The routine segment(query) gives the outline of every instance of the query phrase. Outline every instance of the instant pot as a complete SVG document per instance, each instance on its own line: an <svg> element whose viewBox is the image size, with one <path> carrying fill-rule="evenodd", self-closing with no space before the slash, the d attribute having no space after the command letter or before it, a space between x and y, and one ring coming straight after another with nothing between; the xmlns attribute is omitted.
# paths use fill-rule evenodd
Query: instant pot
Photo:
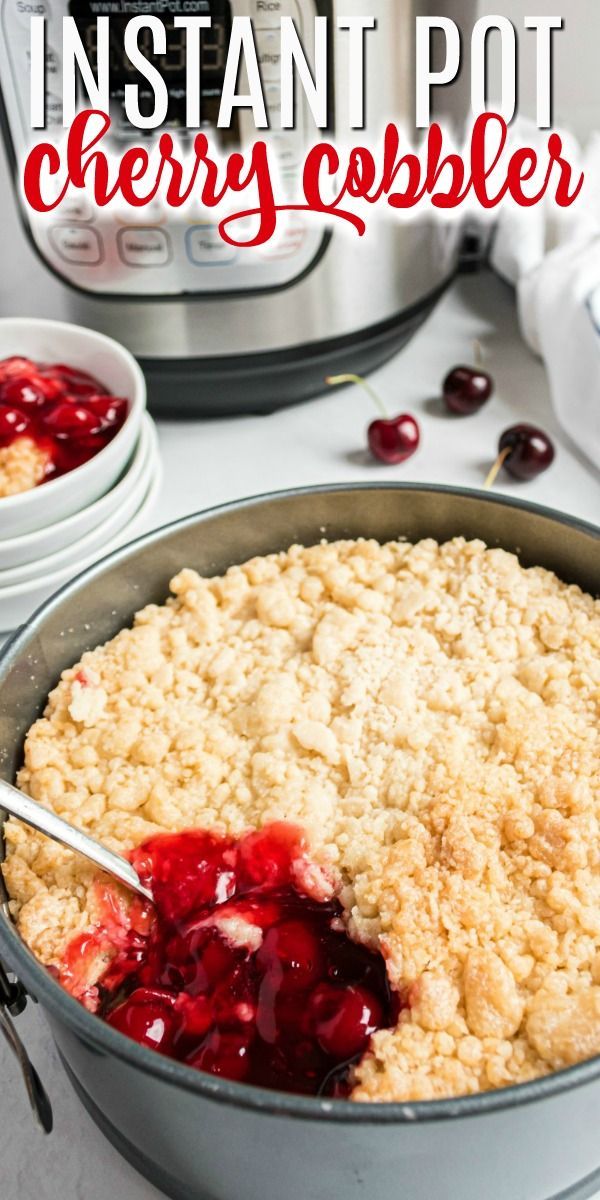
<svg viewBox="0 0 600 1200"><path fill-rule="evenodd" d="M135 5L117 0L0 0L0 80L5 148L10 169L0 169L0 211L5 279L8 269L10 315L55 316L76 320L118 338L138 357L147 374L151 405L162 412L224 413L238 411L266 411L322 392L324 375L336 371L369 372L396 352L419 326L458 267L463 236L459 223L434 220L403 221L370 217L364 237L344 229L325 229L299 212L290 218L280 241L255 250L238 250L223 242L214 224L146 207L138 217L96 211L79 195L60 206L50 220L22 211L18 221L18 165L29 141L29 17L34 12L47 18L47 133L62 133L61 17L74 16L93 64L96 14L108 13L117 28L133 12L159 15L167 26L167 53L161 67L170 95L167 125L180 129L184 122L185 48L171 14L192 9L160 0L136 0ZM372 15L378 24L367 35L366 103L367 133L349 130L346 33L330 36L330 131L352 144L368 139L373 143L388 122L397 121L410 138L414 132L415 18L442 10L468 34L477 15L475 0L343 0L194 0L193 13L212 16L202 44L202 114L209 127L216 119L232 16L252 16L270 125L267 136L279 166L283 188L292 185L317 134L307 105L299 102L295 129L279 131L279 26L281 15L293 16L311 61L315 15L330 18L330 35L339 16ZM145 136L127 124L123 109L124 84L136 79L121 57L116 36L111 57L111 115L116 138L124 140ZM443 113L463 122L468 114L467 71L452 89L442 89ZM245 145L257 134L248 114L241 113L228 139Z"/></svg>

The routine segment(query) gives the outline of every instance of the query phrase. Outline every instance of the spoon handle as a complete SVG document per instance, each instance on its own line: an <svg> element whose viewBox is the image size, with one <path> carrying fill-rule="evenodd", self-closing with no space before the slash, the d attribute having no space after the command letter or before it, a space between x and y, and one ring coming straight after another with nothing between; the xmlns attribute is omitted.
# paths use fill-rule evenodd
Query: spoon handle
<svg viewBox="0 0 600 1200"><path fill-rule="evenodd" d="M128 887L150 900L153 899L151 891L142 884L136 871L126 859L105 847L85 833L67 822L26 795L5 781L0 780L0 807L52 839L81 854Z"/></svg>

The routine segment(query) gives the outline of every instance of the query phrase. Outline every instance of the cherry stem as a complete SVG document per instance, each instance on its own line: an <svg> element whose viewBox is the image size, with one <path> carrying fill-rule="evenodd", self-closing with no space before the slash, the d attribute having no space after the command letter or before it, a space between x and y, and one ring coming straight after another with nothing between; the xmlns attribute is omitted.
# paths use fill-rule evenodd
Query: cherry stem
<svg viewBox="0 0 600 1200"><path fill-rule="evenodd" d="M354 374L343 374L335 376L328 376L325 380L326 384L332 386L353 384L362 387L369 395L373 401L377 409L385 420L389 420L389 415L380 397L366 380L361 376Z"/></svg>
<svg viewBox="0 0 600 1200"><path fill-rule="evenodd" d="M473 354L475 367L479 370L483 369L484 361L483 347L479 339L475 339L473 343Z"/></svg>
<svg viewBox="0 0 600 1200"><path fill-rule="evenodd" d="M504 464L512 452L513 448L509 446L502 450L488 475L484 485L484 490L491 490Z"/></svg>

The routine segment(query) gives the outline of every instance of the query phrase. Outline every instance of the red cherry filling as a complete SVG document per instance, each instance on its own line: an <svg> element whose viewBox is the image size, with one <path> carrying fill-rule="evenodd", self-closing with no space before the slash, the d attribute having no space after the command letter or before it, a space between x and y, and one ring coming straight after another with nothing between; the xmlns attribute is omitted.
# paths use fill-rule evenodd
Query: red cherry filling
<svg viewBox="0 0 600 1200"><path fill-rule="evenodd" d="M32 406L37 407L43 405L46 398L43 390L38 385L38 378L32 376L32 378L18 377L9 381L1 387L2 397L5 403L17 406L22 409L26 409Z"/></svg>
<svg viewBox="0 0 600 1200"><path fill-rule="evenodd" d="M28 430L30 426L30 422L27 416L22 412L17 409L6 404L0 404L0 439L6 442L10 442L25 434Z"/></svg>
<svg viewBox="0 0 600 1200"><path fill-rule="evenodd" d="M61 439L77 439L79 435L93 434L99 432L101 427L99 418L81 404L71 401L67 399L56 403L46 410L42 418L44 426L48 432Z"/></svg>
<svg viewBox="0 0 600 1200"><path fill-rule="evenodd" d="M35 365L31 360L18 356L12 356L0 361L0 386L12 379L24 374L28 374L35 371Z"/></svg>
<svg viewBox="0 0 600 1200"><path fill-rule="evenodd" d="M322 977L324 966L321 948L317 935L306 923L298 919L292 919L287 921L280 921L268 930L256 958L257 964L261 966L281 993L292 993L305 990Z"/></svg>
<svg viewBox="0 0 600 1200"><path fill-rule="evenodd" d="M312 879L302 831L282 822L236 840L200 831L154 837L130 855L142 879L152 886L156 907L145 911L134 901L129 929L115 922L115 906L107 910L107 929L94 931L94 955L110 946L114 957L98 984L100 1014L112 1026L137 1041L192 1066L226 1078L302 1094L346 1095L350 1068L366 1050L372 1033L396 1022L399 1000L391 993L382 956L351 940L343 929L341 904L334 898L318 899L301 890L300 879ZM76 957L90 953L89 935L70 946L61 978L66 983L78 976Z"/></svg>
<svg viewBox="0 0 600 1200"><path fill-rule="evenodd" d="M115 435L124 423L128 410L128 402L123 398L111 396L99 381L87 373L65 365L36 364L29 360L17 356L0 361L0 448L7 446L21 436L29 437L50 457L45 479L57 477L83 464L100 451Z"/></svg>
<svg viewBox="0 0 600 1200"><path fill-rule="evenodd" d="M162 915L169 921L182 920L191 914L210 906L222 904L235 894L236 886L237 849L234 840L205 832L191 831L182 836L161 835L147 842L132 854L132 860L141 877L150 879L157 907Z"/></svg>
<svg viewBox="0 0 600 1200"><path fill-rule="evenodd" d="M42 368L45 372L49 372L56 379L61 382L62 390L80 398L85 397L90 397L96 394L108 395L107 390L92 376L85 372L64 364L56 364Z"/></svg>
<svg viewBox="0 0 600 1200"><path fill-rule="evenodd" d="M175 1021L170 996L150 989L139 988L134 992L129 1000L119 1006L110 1014L108 1021L112 1026L141 1044L146 1045L163 1053L168 1053L172 1050Z"/></svg>
<svg viewBox="0 0 600 1200"><path fill-rule="evenodd" d="M362 986L351 985L345 988L325 983L319 985L312 994L310 1002L310 1019L318 1042L323 1051L342 1061L353 1058L363 1052L371 1035L381 1026L383 1014L377 997Z"/></svg>
<svg viewBox="0 0 600 1200"><path fill-rule="evenodd" d="M91 394L86 400L86 407L100 420L102 428L109 428L114 425L119 426L123 424L128 411L128 405L125 399L111 396Z"/></svg>
<svg viewBox="0 0 600 1200"><path fill-rule="evenodd" d="M188 1060L189 1065L216 1075L239 1081L247 1080L251 1069L251 1059L252 1037L249 1032L222 1032L215 1028L209 1034L199 1051Z"/></svg>

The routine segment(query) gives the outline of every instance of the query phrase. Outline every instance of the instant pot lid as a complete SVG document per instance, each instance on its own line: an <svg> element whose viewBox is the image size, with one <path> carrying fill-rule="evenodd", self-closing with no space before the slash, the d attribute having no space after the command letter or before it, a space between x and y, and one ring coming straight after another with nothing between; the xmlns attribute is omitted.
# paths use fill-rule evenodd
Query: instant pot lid
<svg viewBox="0 0 600 1200"><path fill-rule="evenodd" d="M84 651L113 636L144 604L165 600L170 579L184 563L204 574L215 574L246 558L287 548L292 542L313 543L321 538L369 537L416 540L427 536L442 540L461 535L517 552L524 566L541 565L594 594L600 594L599 528L551 510L483 492L401 483L327 486L271 494L225 505L184 519L148 535L102 560L56 594L6 646L0 660L0 775L13 781L26 731L39 714L62 669L77 660ZM0 953L34 996L86 1043L184 1089L226 1104L292 1117L356 1124L385 1124L440 1121L455 1117L482 1115L549 1097L600 1078L600 1057L529 1083L467 1097L410 1104L371 1104L294 1096L230 1082L180 1065L122 1036L88 1012L46 972L13 928L3 886L0 890Z"/></svg>

